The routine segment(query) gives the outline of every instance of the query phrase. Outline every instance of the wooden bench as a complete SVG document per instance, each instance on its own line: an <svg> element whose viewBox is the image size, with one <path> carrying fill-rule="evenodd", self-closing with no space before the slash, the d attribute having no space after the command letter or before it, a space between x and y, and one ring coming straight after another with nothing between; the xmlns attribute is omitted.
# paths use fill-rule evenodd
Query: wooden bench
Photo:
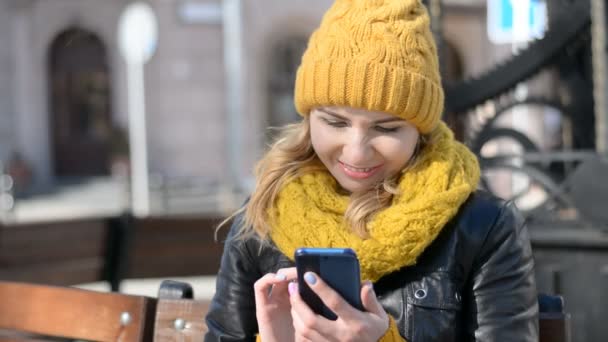
<svg viewBox="0 0 608 342"><path fill-rule="evenodd" d="M73 288L10 282L0 282L0 342L66 341L73 339L107 342L179 341L187 342L202 341L207 330L204 319L209 307L209 301L193 299L193 290L189 284L167 280L160 285L158 298L111 293L104 293ZM540 321L540 342L570 342L570 317L563 309L563 299L559 296L539 295Z"/></svg>
<svg viewBox="0 0 608 342"><path fill-rule="evenodd" d="M161 286L158 298L111 293L104 293L73 288L10 282L0 282L0 342L43 341L65 341L73 339L107 342L173 341L202 341L206 330L204 318L209 306L208 301L192 299L192 291L189 285L166 282ZM184 289L190 288L190 296Z"/></svg>
<svg viewBox="0 0 608 342"><path fill-rule="evenodd" d="M204 319L209 308L210 302L205 300L194 300L192 287L186 283L166 280L162 282L159 290L154 329L154 341L203 341L207 328Z"/></svg>
<svg viewBox="0 0 608 342"><path fill-rule="evenodd" d="M539 342L571 342L571 337L570 314L565 312L564 311L564 299L560 296L558 296L543 294L538 295L539 309Z"/></svg>

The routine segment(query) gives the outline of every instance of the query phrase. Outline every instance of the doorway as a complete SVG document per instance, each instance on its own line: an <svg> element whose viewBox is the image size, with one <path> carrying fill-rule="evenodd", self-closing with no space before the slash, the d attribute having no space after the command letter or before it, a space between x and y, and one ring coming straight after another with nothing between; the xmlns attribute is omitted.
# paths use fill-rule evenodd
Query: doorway
<svg viewBox="0 0 608 342"><path fill-rule="evenodd" d="M52 156L54 163L54 173L57 178L98 176L109 175L112 131L111 116L109 70L105 45L96 34L77 28L71 28L60 33L52 42L49 53L50 109L51 116L50 120L52 151Z"/></svg>

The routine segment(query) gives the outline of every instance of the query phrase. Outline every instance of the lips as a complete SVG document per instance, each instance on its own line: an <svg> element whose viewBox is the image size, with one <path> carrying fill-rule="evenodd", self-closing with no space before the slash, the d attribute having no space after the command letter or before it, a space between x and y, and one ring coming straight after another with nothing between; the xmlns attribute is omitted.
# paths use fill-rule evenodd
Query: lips
<svg viewBox="0 0 608 342"><path fill-rule="evenodd" d="M346 175L353 178L360 179L365 179L370 177L376 173L380 169L382 165L366 168L360 168L351 166L341 162L339 164Z"/></svg>

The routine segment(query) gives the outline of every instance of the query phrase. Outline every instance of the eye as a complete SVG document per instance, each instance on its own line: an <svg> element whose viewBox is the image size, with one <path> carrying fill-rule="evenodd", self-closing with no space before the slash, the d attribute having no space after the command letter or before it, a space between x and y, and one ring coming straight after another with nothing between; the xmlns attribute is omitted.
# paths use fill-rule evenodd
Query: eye
<svg viewBox="0 0 608 342"><path fill-rule="evenodd" d="M329 125L333 127L340 128L347 127L347 123L343 121L333 120L322 118L323 121Z"/></svg>
<svg viewBox="0 0 608 342"><path fill-rule="evenodd" d="M399 127L391 127L375 126L375 130L382 133L392 133L396 132L401 128Z"/></svg>

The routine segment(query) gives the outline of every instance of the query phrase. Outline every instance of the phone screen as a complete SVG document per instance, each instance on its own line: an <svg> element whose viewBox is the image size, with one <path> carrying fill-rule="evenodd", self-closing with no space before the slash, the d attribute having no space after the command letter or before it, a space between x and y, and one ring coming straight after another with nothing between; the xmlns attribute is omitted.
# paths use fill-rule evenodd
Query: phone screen
<svg viewBox="0 0 608 342"><path fill-rule="evenodd" d="M314 312L332 320L337 319L337 315L324 305L320 299L309 287L303 278L304 273L311 271L317 274L331 287L336 291L351 305L359 310L363 310L360 298L360 287L359 264L356 255L352 249L332 248L301 248L296 251L295 255L300 294L303 299Z"/></svg>

